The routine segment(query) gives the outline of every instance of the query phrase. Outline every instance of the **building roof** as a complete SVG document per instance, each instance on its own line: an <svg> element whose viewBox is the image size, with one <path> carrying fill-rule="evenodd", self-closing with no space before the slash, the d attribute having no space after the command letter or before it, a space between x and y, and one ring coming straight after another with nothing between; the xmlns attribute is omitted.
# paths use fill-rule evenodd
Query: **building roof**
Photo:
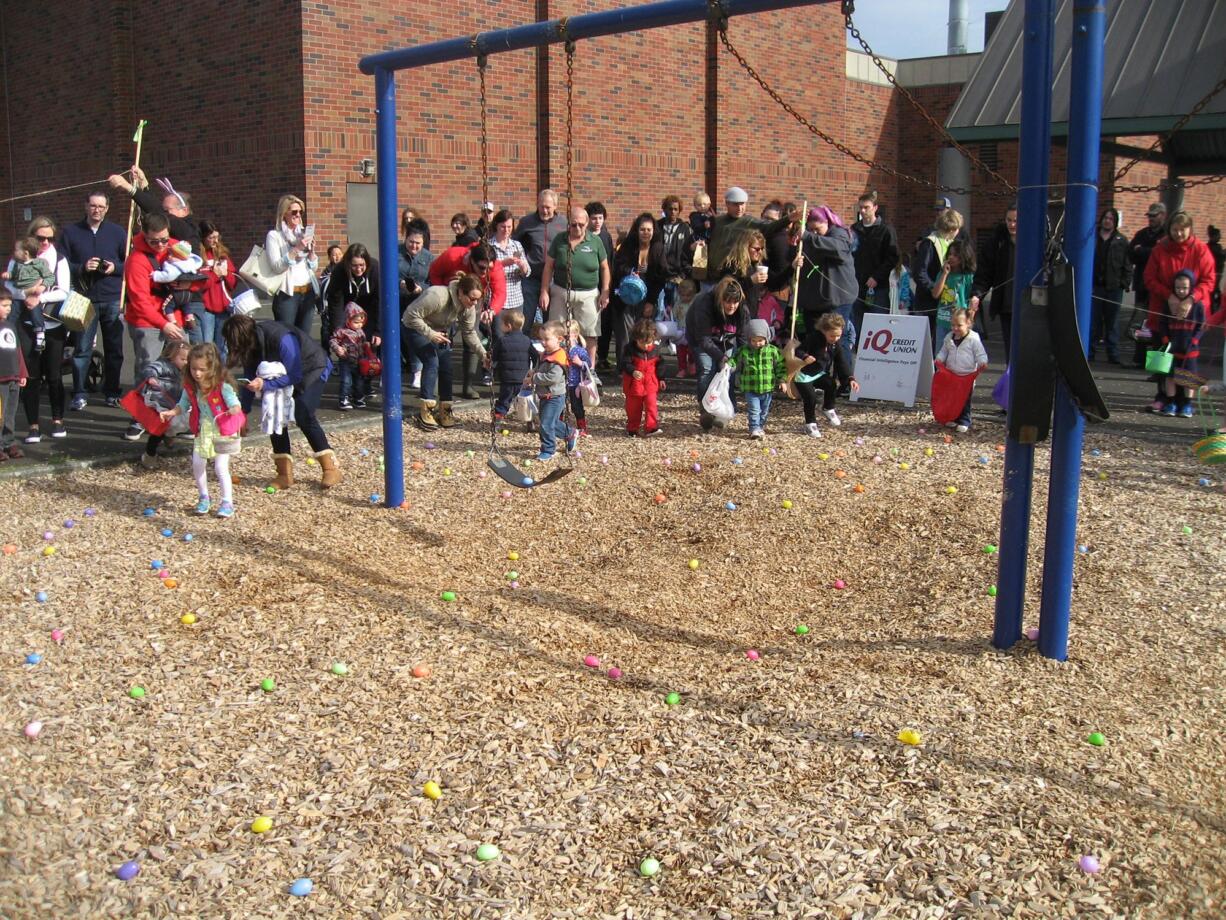
<svg viewBox="0 0 1226 920"><path fill-rule="evenodd" d="M1109 4L1104 63L1103 136L1158 134L1167 131L1226 75L1226 0L1114 0ZM953 136L962 141L986 141L1018 138L1020 121L1024 0L1012 0L988 43L979 64L946 121ZM1173 138L1162 159L1174 162L1182 175L1218 171L1226 161L1226 94L1223 90ZM1072 15L1075 0L1058 0L1055 25L1052 114L1054 136L1067 135L1071 61Z"/></svg>

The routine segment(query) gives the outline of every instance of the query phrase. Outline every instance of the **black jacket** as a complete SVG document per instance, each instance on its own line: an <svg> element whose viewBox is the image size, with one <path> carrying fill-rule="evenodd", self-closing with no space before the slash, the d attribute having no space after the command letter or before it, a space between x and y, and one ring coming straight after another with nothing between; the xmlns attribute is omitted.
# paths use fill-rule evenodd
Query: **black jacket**
<svg viewBox="0 0 1226 920"><path fill-rule="evenodd" d="M1150 256L1157 243L1166 237L1166 230L1165 226L1154 229L1147 225L1139 230L1132 239L1129 245L1129 257L1134 267L1133 282L1132 288L1137 294L1137 303L1148 303L1148 293L1144 281L1145 270Z"/></svg>
<svg viewBox="0 0 1226 920"><path fill-rule="evenodd" d="M750 316L743 302L735 314L728 316L714 299L714 288L700 294L694 299L686 315L686 340L692 349L698 350L710 355L716 366L737 347L748 345L746 329Z"/></svg>
<svg viewBox="0 0 1226 920"><path fill-rule="evenodd" d="M133 198L143 212L159 214L167 218L171 235L174 239L190 241L193 252L203 256L200 233L196 218L190 214L185 218L170 215L162 206L163 194L156 194L150 189L140 189L133 194Z"/></svg>
<svg viewBox="0 0 1226 920"><path fill-rule="evenodd" d="M795 356L802 360L810 356L815 357L815 362L802 368L801 373L812 374L823 372L833 377L840 384L849 383L854 377L846 348L842 347L840 340L832 344L827 341L825 335L819 330L813 330L806 335L803 345L796 350Z"/></svg>
<svg viewBox="0 0 1226 920"><path fill-rule="evenodd" d="M492 369L498 381L504 385L519 385L527 376L536 362L537 354L529 337L520 330L505 332L492 342L490 354Z"/></svg>
<svg viewBox="0 0 1226 920"><path fill-rule="evenodd" d="M808 231L803 235L802 248L804 256L797 302L803 312L812 313L826 312L834 308L853 303L856 299L858 291L851 248L851 237L848 229L831 225L825 237Z"/></svg>
<svg viewBox="0 0 1226 920"><path fill-rule="evenodd" d="M861 297L865 296L867 279L873 278L883 303L888 300L890 273L898 266L899 250L896 234L892 226L879 217L873 225L866 227L859 221L853 224L852 231L858 238L859 244L854 254L855 272Z"/></svg>
<svg viewBox="0 0 1226 920"><path fill-rule="evenodd" d="M352 279L347 268L343 263L335 268L330 276L325 295L328 313L333 331L345 328L345 305L351 302L358 304L366 312L367 320L364 330L368 338L381 335L379 291L379 264L373 257L369 261L365 275L356 281Z"/></svg>
<svg viewBox="0 0 1226 920"><path fill-rule="evenodd" d="M690 224L679 219L666 227L666 221L657 222L656 231L661 237L664 243L664 255L669 278L688 277L692 268L694 236Z"/></svg>
<svg viewBox="0 0 1226 920"><path fill-rule="evenodd" d="M1104 241L1100 233L1095 233L1095 252L1093 272L1093 285L1108 290L1125 290L1129 284L1129 276L1128 241L1117 231L1113 231L1112 235Z"/></svg>
<svg viewBox="0 0 1226 920"><path fill-rule="evenodd" d="M616 293L619 284L628 274L637 269L639 245L637 240L627 236L611 261L612 268L610 293L613 304L619 310L641 311L645 306L651 306L653 314L659 295L668 279L669 273L662 244L652 246L649 251L648 264L645 271L640 274L641 280L645 283L647 290L644 301L632 308L623 303Z"/></svg>
<svg viewBox="0 0 1226 920"><path fill-rule="evenodd" d="M795 274L793 263L799 247L791 244L788 229L784 228L766 237L766 261L768 268L767 290L773 292L791 285Z"/></svg>
<svg viewBox="0 0 1226 920"><path fill-rule="evenodd" d="M296 394L322 379L326 380L332 369L330 360L319 344L300 329L269 320L256 323L257 343L257 354L243 369L243 375L250 379L256 378L258 365L262 362L277 362L286 365L287 376ZM243 386L239 395L244 411L249 412L255 395Z"/></svg>
<svg viewBox="0 0 1226 920"><path fill-rule="evenodd" d="M988 245L979 255L978 266L972 286L972 294L983 300L991 293L990 311L992 316L1008 315L1012 313L1016 248L1004 222L998 224ZM917 279L917 300L919 296L917 273L913 270L911 275ZM933 282L940 268L939 263L932 277ZM932 301L929 293L928 300Z"/></svg>

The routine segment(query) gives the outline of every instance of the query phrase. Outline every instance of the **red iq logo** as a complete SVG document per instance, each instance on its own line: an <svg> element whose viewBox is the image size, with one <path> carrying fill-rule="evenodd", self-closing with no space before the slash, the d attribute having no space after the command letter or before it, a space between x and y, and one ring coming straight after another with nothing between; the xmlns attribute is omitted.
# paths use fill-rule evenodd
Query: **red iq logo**
<svg viewBox="0 0 1226 920"><path fill-rule="evenodd" d="M875 333L865 338L862 344L862 349L869 348L883 354L887 354L890 346L893 341L893 337L891 332L885 329L881 329Z"/></svg>

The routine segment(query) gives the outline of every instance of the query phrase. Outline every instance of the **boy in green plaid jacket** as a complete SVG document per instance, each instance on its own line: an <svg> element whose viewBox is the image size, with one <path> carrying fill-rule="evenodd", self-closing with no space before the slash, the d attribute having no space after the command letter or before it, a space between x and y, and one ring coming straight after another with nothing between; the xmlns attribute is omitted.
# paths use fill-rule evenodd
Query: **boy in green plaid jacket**
<svg viewBox="0 0 1226 920"><path fill-rule="evenodd" d="M786 371L783 357L779 348L768 343L772 332L766 320L754 319L747 324L748 345L737 348L732 357L741 389L746 400L750 439L762 439L774 389L783 387Z"/></svg>

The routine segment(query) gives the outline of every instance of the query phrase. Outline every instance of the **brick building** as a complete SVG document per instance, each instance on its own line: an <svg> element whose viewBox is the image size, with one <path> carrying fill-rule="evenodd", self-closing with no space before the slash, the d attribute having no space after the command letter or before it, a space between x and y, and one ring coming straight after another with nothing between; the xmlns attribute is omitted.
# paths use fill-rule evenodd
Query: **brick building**
<svg viewBox="0 0 1226 920"><path fill-rule="evenodd" d="M472 0L459 4L427 0L408 6L386 0L262 0L244 4L199 0L185 16L145 0L62 0L39 8L6 3L0 13L5 117L0 120L0 199L102 179L131 161L134 124L147 117L143 164L150 175L167 175L193 195L195 214L217 220L232 248L244 252L268 230L277 198L289 190L303 196L321 241L361 240L374 248L374 178L363 174L363 161L374 161L373 80L358 73L357 60L367 53L609 7L607 0ZM851 219L857 194L873 186L904 241L927 229L934 192L845 158L782 112L722 48L707 25L694 24L581 42L576 55L573 166L575 200L603 199L618 229L674 192L688 202L700 187L719 195L731 183L749 188L753 209L772 197L827 203ZM862 54L849 52L837 2L731 20L728 34L757 70L815 124L863 155L925 179L937 179L941 139ZM432 66L398 75L400 200L421 210L436 229L436 249L449 238L448 217L459 209L475 215L481 196L478 87L475 63ZM561 47L494 55L488 70L490 198L520 214L531 209L538 186L565 187L565 64ZM967 55L890 64L939 121L946 117L979 56ZM6 204L1 221L8 231L24 229L27 213L79 220L87 187ZM1187 195L1198 224L1226 219L1226 191L1218 184ZM975 229L988 228L1004 208L977 174L969 211ZM1016 144L978 145L1008 179L1016 176ZM70 61L49 65L40 34L73 51ZM1129 226L1136 227L1148 196L1120 202ZM1166 168L1144 163L1131 173L1134 182L1157 182ZM123 222L127 209L120 202L110 218ZM1058 154L1052 183L1063 179Z"/></svg>

